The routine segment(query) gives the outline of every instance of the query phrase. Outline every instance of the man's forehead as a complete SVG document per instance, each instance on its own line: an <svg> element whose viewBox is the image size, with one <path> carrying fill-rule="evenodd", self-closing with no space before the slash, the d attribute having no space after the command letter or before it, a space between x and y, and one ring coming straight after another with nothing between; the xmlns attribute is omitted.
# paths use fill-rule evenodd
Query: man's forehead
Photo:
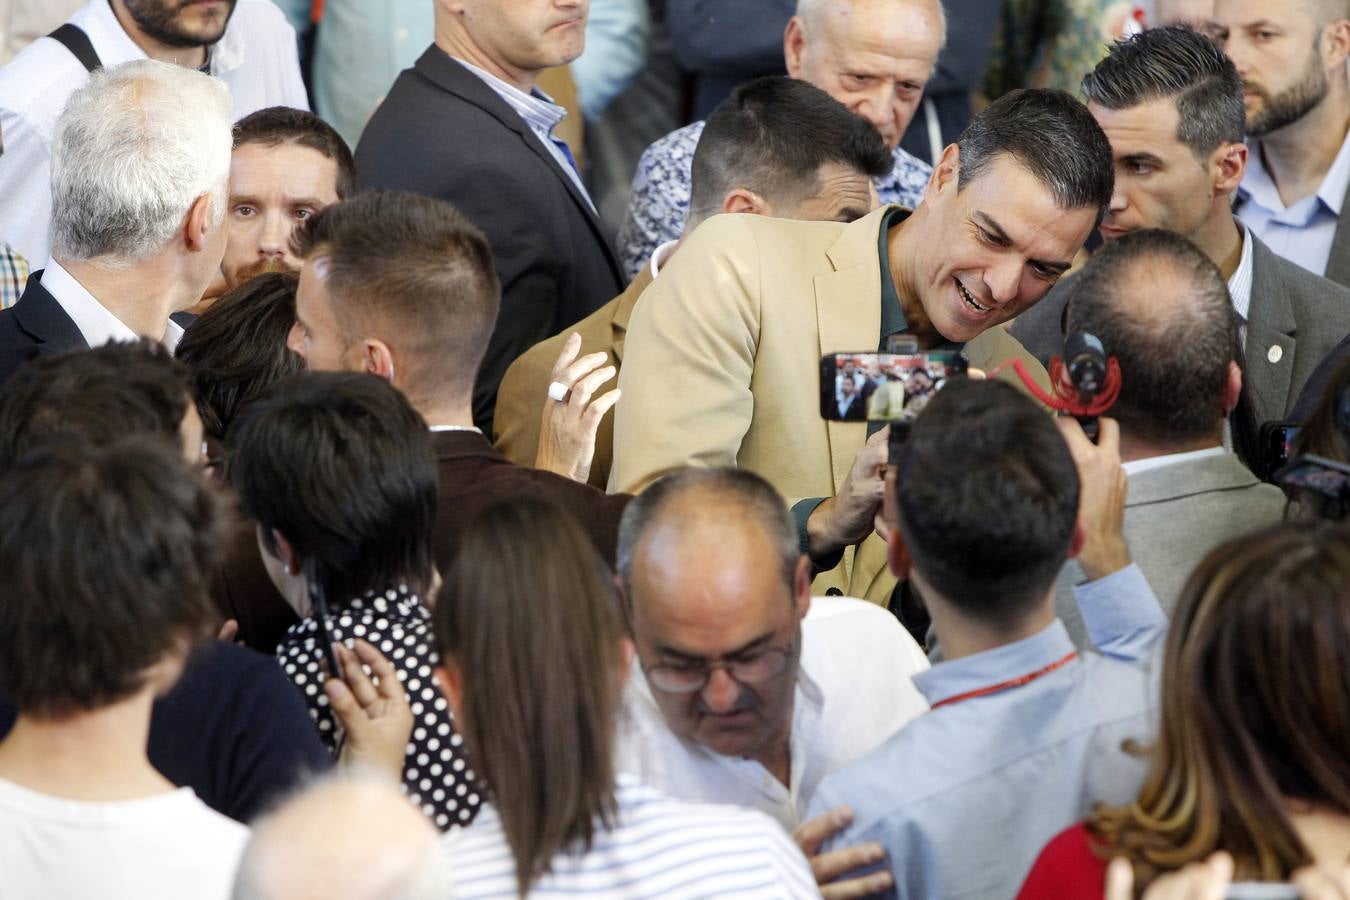
<svg viewBox="0 0 1350 900"><path fill-rule="evenodd" d="M1067 264L1077 252L1096 221L1099 211L1093 208L1065 209L1059 203L1052 188L1015 159L1004 153L991 161L979 175L970 181L962 191L971 217L983 228L994 231L1032 259L1051 264Z"/></svg>
<svg viewBox="0 0 1350 900"><path fill-rule="evenodd" d="M941 11L931 0L831 0L821 21L826 38L836 52L860 55L870 55L878 62L904 60L932 67L943 43Z"/></svg>
<svg viewBox="0 0 1350 900"><path fill-rule="evenodd" d="M1248 27L1263 23L1278 24L1309 23L1323 13L1323 6L1320 0L1285 0L1281 2L1270 2L1266 0L1215 0L1213 12L1213 19L1226 27Z"/></svg>
<svg viewBox="0 0 1350 900"><path fill-rule="evenodd" d="M1157 98L1122 109L1110 109L1095 103L1089 103L1088 108L1108 138L1117 157L1121 155L1122 145L1128 145L1129 149L1163 151L1172 145L1181 143L1179 135L1180 114L1173 98Z"/></svg>

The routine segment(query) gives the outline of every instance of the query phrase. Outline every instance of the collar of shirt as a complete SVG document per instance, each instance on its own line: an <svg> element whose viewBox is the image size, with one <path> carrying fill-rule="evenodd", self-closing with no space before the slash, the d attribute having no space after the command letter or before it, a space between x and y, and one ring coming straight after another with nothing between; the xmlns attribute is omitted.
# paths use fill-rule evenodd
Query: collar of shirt
<svg viewBox="0 0 1350 900"><path fill-rule="evenodd" d="M536 86L530 94L457 56L453 59L486 84L523 119L531 129L549 138L552 131L567 115L566 109L555 102Z"/></svg>
<svg viewBox="0 0 1350 900"><path fill-rule="evenodd" d="M1238 191L1242 198L1263 208L1274 218L1281 223L1298 227L1309 225L1322 206L1339 218L1350 181L1350 134L1348 134L1332 164L1323 179L1314 197L1307 198L1287 207L1281 198L1271 175L1264 164L1262 149L1259 141L1252 146L1246 173Z"/></svg>
<svg viewBox="0 0 1350 900"><path fill-rule="evenodd" d="M660 270L668 262L671 255L679 244L679 240L667 241L656 248L651 257L650 262L651 272L653 279L658 277Z"/></svg>
<svg viewBox="0 0 1350 900"><path fill-rule="evenodd" d="M1062 621L1057 619L1036 634L1019 641L969 656L937 664L927 671L913 676L913 681L930 705L936 706L952 698L991 687L1005 681L1034 674L1062 660L1076 649Z"/></svg>
<svg viewBox="0 0 1350 900"><path fill-rule="evenodd" d="M1189 461L1222 455L1228 452L1222 445L1199 450L1168 454L1125 462L1121 465L1127 477L1143 472Z"/></svg>
<svg viewBox="0 0 1350 900"><path fill-rule="evenodd" d="M130 37L117 19L108 0L93 0L69 20L88 34L103 64L108 67L143 58L148 56ZM238 68L244 60L243 38L236 26L236 17L232 17L220 41L207 49L207 62L209 73L218 76Z"/></svg>
<svg viewBox="0 0 1350 900"><path fill-rule="evenodd" d="M892 335L909 330L891 269L888 250L888 241L890 230L908 218L911 211L900 206L889 211L882 217L879 232L879 260L881 275L881 328L879 349L885 351L886 339Z"/></svg>
<svg viewBox="0 0 1350 900"><path fill-rule="evenodd" d="M483 433L481 429L475 426L451 425L430 425L429 429L431 433L448 432L475 432L479 434Z"/></svg>
<svg viewBox="0 0 1350 900"><path fill-rule="evenodd" d="M73 321L90 347L97 347L112 341L137 341L139 336L97 300L94 296L54 259L49 259L42 276L41 283ZM183 328L169 319L161 343L171 351L175 350L183 334Z"/></svg>
<svg viewBox="0 0 1350 900"><path fill-rule="evenodd" d="M1249 314L1253 281L1253 238L1246 226L1236 219L1240 232L1240 237L1243 243L1239 264L1228 282L1228 287L1234 308L1243 323L1246 323Z"/></svg>

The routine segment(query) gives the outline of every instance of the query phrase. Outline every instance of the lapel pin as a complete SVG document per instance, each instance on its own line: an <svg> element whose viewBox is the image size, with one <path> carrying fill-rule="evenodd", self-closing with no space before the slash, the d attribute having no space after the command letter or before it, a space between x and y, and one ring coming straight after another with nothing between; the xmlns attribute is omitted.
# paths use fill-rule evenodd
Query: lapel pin
<svg viewBox="0 0 1350 900"><path fill-rule="evenodd" d="M1278 345L1273 345L1268 349L1267 359L1272 364L1278 364L1282 358L1283 354L1282 347Z"/></svg>

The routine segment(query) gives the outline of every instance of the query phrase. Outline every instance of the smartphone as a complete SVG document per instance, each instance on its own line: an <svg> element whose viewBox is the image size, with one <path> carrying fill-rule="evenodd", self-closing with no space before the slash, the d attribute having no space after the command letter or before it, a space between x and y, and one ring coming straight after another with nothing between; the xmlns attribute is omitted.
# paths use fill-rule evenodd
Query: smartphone
<svg viewBox="0 0 1350 900"><path fill-rule="evenodd" d="M1301 429L1298 424L1287 422L1268 422L1261 426L1260 437L1260 454L1268 478L1289 462L1293 443Z"/></svg>
<svg viewBox="0 0 1350 900"><path fill-rule="evenodd" d="M950 377L966 372L966 361L959 351L934 351L925 353L890 353L868 352L830 354L822 357L820 365L820 415L829 421L907 422L913 420Z"/></svg>
<svg viewBox="0 0 1350 900"><path fill-rule="evenodd" d="M1301 900L1301 892L1296 886L1289 884L1250 882L1242 882L1229 885L1224 895L1225 900Z"/></svg>
<svg viewBox="0 0 1350 900"><path fill-rule="evenodd" d="M315 565L312 558L304 563L304 571L309 597L311 601L311 612L317 625L317 637L323 657L327 663L328 670L327 677L342 679L342 671L333 647L333 639L329 624L329 616L324 589L317 578Z"/></svg>

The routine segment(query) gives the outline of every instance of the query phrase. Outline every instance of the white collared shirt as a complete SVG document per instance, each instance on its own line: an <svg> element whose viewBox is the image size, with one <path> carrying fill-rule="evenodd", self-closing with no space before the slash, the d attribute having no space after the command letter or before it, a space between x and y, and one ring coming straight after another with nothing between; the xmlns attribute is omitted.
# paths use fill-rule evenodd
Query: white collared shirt
<svg viewBox="0 0 1350 900"><path fill-rule="evenodd" d="M137 341L138 335L104 306L66 270L53 259L49 259L41 277L41 284L76 324L86 342L92 349L113 341ZM158 339L172 354L184 334L183 327L168 319L164 334Z"/></svg>
<svg viewBox="0 0 1350 900"><path fill-rule="evenodd" d="M1223 455L1230 452L1220 445L1200 450L1168 454L1121 463L1127 477L1147 471L1177 464L1210 457Z"/></svg>
<svg viewBox="0 0 1350 900"><path fill-rule="evenodd" d="M625 688L625 714L619 742L619 769L633 774L667 795L681 800L732 804L763 811L791 831L801 820L816 788L826 775L866 754L929 708L910 677L930 667L921 649L886 609L860 600L838 597L815 597L801 627L803 644L790 739L790 784L786 786L757 761L725 756L675 735L668 726L636 658Z"/></svg>
<svg viewBox="0 0 1350 900"><path fill-rule="evenodd" d="M0 162L0 237L33 263L49 256L48 227L51 215L49 181L50 148L57 119L71 93L89 79L85 68L62 44L44 37L32 43L0 71L0 125L6 150ZM295 34L282 13L270 0L240 0L220 41L209 50L209 70L230 88L235 119L265 107L280 105L308 109L307 95L300 75ZM109 67L147 57L119 24L107 0L91 0L68 20L87 34L103 65Z"/></svg>
<svg viewBox="0 0 1350 900"><path fill-rule="evenodd" d="M1348 135L1339 152L1314 195L1302 199L1290 206L1285 205L1269 172L1265 167L1260 143L1253 142L1245 175L1238 191L1243 202L1239 210L1239 217L1273 252L1320 276L1325 275L1336 229L1350 180L1350 135Z"/></svg>
<svg viewBox="0 0 1350 900"><path fill-rule="evenodd" d="M1228 282L1228 288L1234 308L1242 323L1243 329L1243 343L1245 347L1245 326L1249 317L1253 279L1253 242L1250 229L1239 221L1240 237L1243 243L1239 264Z"/></svg>
<svg viewBox="0 0 1350 900"><path fill-rule="evenodd" d="M674 251L680 243L679 239L675 239L661 244L653 253L650 260L650 267L653 280L658 277L661 269L669 260Z"/></svg>

